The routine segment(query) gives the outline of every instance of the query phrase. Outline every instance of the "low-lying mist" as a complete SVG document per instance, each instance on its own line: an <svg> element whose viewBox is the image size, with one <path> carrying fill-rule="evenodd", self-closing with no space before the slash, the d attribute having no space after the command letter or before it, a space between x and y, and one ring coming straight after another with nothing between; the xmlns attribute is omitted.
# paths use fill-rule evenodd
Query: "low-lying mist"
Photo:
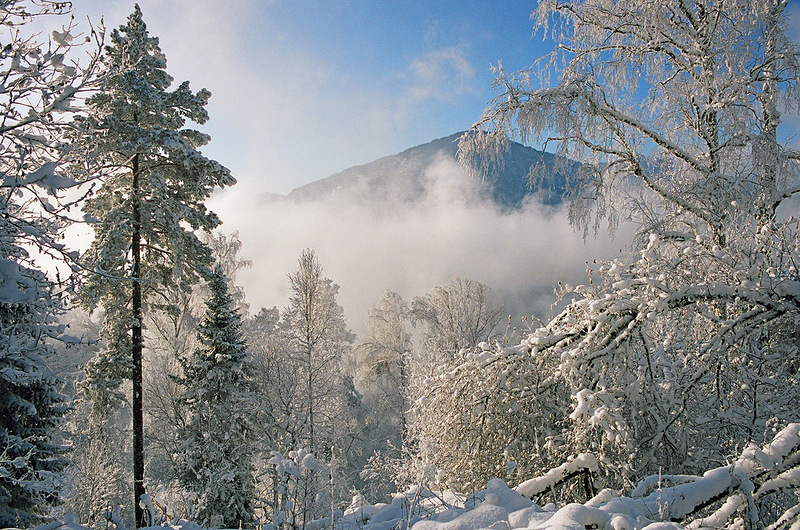
<svg viewBox="0 0 800 530"><path fill-rule="evenodd" d="M586 261L614 256L629 238L621 231L613 239L604 233L586 240L568 224L565 210L542 206L532 195L521 209L503 211L482 190L483 183L466 176L451 158L442 157L425 172L426 191L420 200L406 202L388 197L383 200L366 202L357 187L329 194L317 200L297 200L281 197L255 195L238 186L214 197L209 206L223 218L223 232L238 231L243 245L242 256L253 261L253 267L240 273L236 282L245 288L252 313L263 307L285 307L289 296L287 274L297 268L297 259L304 248L314 249L327 276L340 286L339 303L343 306L351 329L362 332L367 312L387 289L397 291L408 301L438 285L446 285L455 276L482 282L491 288L496 302L501 304L518 327L522 316L544 318L550 314L556 282L580 283L586 281Z"/></svg>

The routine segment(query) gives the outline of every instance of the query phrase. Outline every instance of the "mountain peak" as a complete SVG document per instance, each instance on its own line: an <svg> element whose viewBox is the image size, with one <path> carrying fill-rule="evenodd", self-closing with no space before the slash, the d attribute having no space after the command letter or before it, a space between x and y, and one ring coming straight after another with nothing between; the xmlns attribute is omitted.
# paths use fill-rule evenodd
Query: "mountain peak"
<svg viewBox="0 0 800 530"><path fill-rule="evenodd" d="M407 149L397 154L384 157L366 164L352 167L330 176L295 189L287 195L289 199L302 202L341 196L355 197L359 200L373 202L396 200L403 202L414 202L423 197L429 190L431 183L426 173L428 169L444 160L457 161L458 141L464 133L460 132ZM531 166L543 163L556 177L549 193L540 193L539 198L543 203L553 205L560 203L564 192L564 178L556 170L556 157L549 153L544 153L513 141L503 156L502 169L495 175L481 183L479 193L492 200L501 208L520 208L526 197L538 191L530 187L528 175ZM474 179L465 172L461 169L462 179Z"/></svg>

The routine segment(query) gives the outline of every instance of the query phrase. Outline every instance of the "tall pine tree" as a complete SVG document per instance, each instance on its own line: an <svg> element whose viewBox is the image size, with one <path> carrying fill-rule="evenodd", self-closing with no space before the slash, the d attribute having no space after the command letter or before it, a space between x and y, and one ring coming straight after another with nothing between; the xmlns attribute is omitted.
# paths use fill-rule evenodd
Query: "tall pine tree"
<svg viewBox="0 0 800 530"><path fill-rule="evenodd" d="M252 525L255 495L252 460L253 448L250 439L249 419L252 413L252 393L250 389L253 368L242 335L240 314L234 309L234 300L229 291L221 268L218 264L208 280L211 294L203 321L198 332L199 348L186 358L180 359L184 376L177 381L185 388L181 399L189 414L188 422L178 435L183 453L181 483L194 495L195 507L194 518L198 521L207 521L225 528L247 527Z"/></svg>
<svg viewBox="0 0 800 530"><path fill-rule="evenodd" d="M186 290L199 280L199 272L211 263L210 251L196 236L197 229L214 229L221 221L202 204L216 188L236 183L227 169L197 151L211 139L207 135L184 127L187 120L202 124L209 119L205 107L211 94L205 88L194 94L186 81L173 91L168 90L173 80L166 72L166 60L156 37L150 37L137 4L125 25L113 31L104 59L106 70L100 89L87 102L87 114L76 122L83 134L77 143L76 170L103 181L97 192L85 203L84 211L94 222L95 238L83 261L92 272L86 282L84 304L93 311L100 304L105 312L105 351L88 366L88 379L100 403L111 404L120 397L119 386L124 378L132 381L134 496L137 527L142 523L143 510L138 503L144 491L144 462L142 386L143 323L146 312L166 308L164 290Z"/></svg>

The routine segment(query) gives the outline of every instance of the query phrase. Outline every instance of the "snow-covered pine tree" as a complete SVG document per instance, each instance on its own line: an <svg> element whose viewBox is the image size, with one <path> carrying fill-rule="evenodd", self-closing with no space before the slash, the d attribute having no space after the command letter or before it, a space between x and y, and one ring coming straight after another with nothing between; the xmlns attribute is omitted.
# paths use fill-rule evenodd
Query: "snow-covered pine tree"
<svg viewBox="0 0 800 530"><path fill-rule="evenodd" d="M250 527L254 520L255 491L252 460L254 451L250 425L253 401L251 384L253 373L250 357L242 335L240 314L235 310L221 267L217 266L208 281L211 293L206 312L198 331L199 347L187 357L180 359L184 375L176 379L184 389L180 398L188 413L187 425L178 434L182 452L180 482L193 495L195 512L191 515L196 521L212 521L217 516L224 528Z"/></svg>
<svg viewBox="0 0 800 530"><path fill-rule="evenodd" d="M95 238L82 260L90 272L85 285L83 302L88 309L104 307L104 351L87 367L89 387L98 390L97 395L120 399L113 395L123 379L133 380L133 461L136 525L141 524L143 513L138 501L144 492L144 472L142 382L143 322L147 311L165 309L161 293L166 290L186 290L199 280L199 272L211 263L210 250L197 238L196 229L212 229L221 221L202 204L216 187L236 183L226 168L202 155L198 149L211 139L205 134L184 127L187 120L202 124L209 118L205 108L211 93L204 89L194 94L186 81L172 91L168 90L173 80L166 72L166 60L155 37L150 37L137 4L125 25L113 31L104 58L105 71L99 89L87 102L86 115L76 120L77 139L73 167L77 175L102 179L102 186L85 202L84 211L93 222Z"/></svg>
<svg viewBox="0 0 800 530"><path fill-rule="evenodd" d="M180 404L179 396L181 388L172 377L181 373L179 359L187 356L198 346L197 329L202 320L210 293L207 281L196 285L188 292L168 292L173 309L163 312L151 312L145 319L148 336L148 354L145 359L143 378L144 414L146 427L145 446L148 462L148 483L158 490L160 500L170 506L182 504L185 500L181 495L180 488L173 486L177 483L178 443L176 434L186 422L186 412ZM246 314L247 305L243 288L235 285L236 273L251 263L239 255L242 245L236 232L231 234L202 232L201 239L210 249L216 264L220 266L228 284L228 291L233 301L233 305L242 315Z"/></svg>

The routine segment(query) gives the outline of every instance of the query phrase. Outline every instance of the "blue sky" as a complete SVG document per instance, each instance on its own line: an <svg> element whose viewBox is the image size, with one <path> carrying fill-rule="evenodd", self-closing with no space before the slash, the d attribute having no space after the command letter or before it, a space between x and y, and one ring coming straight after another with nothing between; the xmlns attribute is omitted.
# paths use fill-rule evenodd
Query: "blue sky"
<svg viewBox="0 0 800 530"><path fill-rule="evenodd" d="M211 120L204 130L212 134L212 143L203 151L230 168L247 192L287 193L293 188L348 168L470 127L493 96L491 66L499 61L512 70L528 65L547 50L541 34L533 37L529 15L536 3L529 1L380 1L358 0L315 1L255 0L143 0L139 2L151 34L158 36L168 60L168 70L177 82L189 80L195 90L205 86L213 93L209 109ZM103 14L107 28L120 26L133 8L133 2L74 0L74 15L82 22L88 14L95 22Z"/></svg>

